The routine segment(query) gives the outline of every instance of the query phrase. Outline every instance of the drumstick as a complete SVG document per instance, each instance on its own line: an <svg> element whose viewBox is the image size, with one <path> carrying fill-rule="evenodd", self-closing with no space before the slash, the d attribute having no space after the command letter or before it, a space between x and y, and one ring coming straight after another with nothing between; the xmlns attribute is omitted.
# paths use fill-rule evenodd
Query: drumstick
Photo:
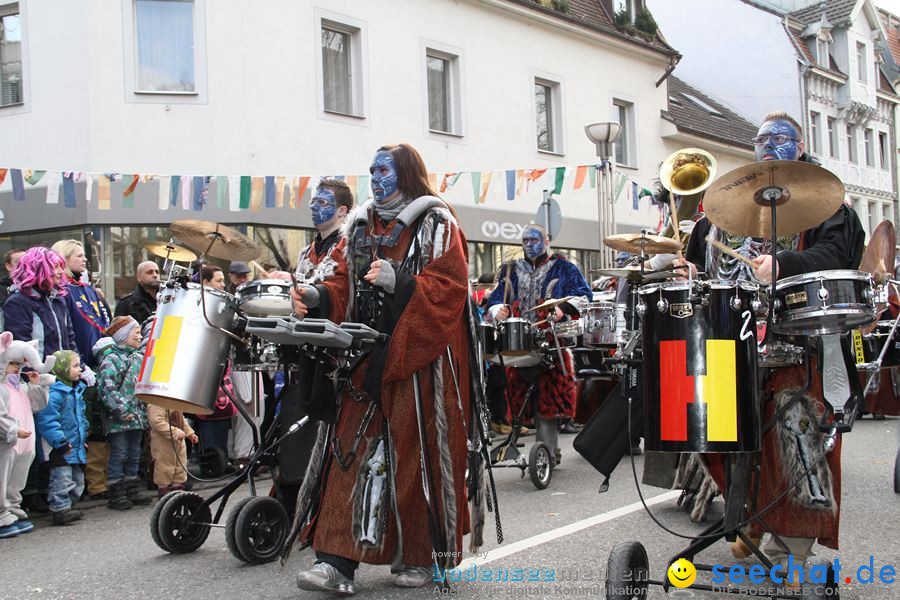
<svg viewBox="0 0 900 600"><path fill-rule="evenodd" d="M754 269L758 266L751 261L751 260L740 254L728 246L709 236L706 241L723 252L737 259Z"/></svg>
<svg viewBox="0 0 900 600"><path fill-rule="evenodd" d="M673 229L673 237L676 241L681 242L679 230L679 225L677 211L675 201L673 196L670 192L669 197L670 213ZM677 255L679 259L684 259L683 252L679 248Z"/></svg>
<svg viewBox="0 0 900 600"><path fill-rule="evenodd" d="M249 260L249 264L255 268L260 271L261 275L267 272L259 263L254 260Z"/></svg>

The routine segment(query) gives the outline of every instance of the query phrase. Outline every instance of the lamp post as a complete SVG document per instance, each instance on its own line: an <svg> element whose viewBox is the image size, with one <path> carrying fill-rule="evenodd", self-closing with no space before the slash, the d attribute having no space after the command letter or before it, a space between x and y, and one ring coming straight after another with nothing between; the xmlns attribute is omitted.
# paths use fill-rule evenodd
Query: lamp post
<svg viewBox="0 0 900 600"><path fill-rule="evenodd" d="M611 268L616 264L611 250L604 248L603 239L615 232L615 209L612 195L613 145L619 136L621 128L618 122L599 122L585 126L585 132L589 140L595 144L597 156L600 160L600 177L597 183L599 247L601 260L600 268Z"/></svg>

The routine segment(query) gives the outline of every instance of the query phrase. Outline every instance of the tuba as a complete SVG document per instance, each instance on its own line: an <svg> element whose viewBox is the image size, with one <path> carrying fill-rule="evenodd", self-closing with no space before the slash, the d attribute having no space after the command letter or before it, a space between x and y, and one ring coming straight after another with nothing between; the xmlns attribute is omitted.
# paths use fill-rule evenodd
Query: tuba
<svg viewBox="0 0 900 600"><path fill-rule="evenodd" d="M682 205L679 211L681 218L691 218L696 212L702 197L702 193L714 180L717 168L717 161L710 153L699 148L686 148L677 151L668 156L660 166L659 180L661 185L672 194L676 194L682 197ZM674 231L671 223L663 235L674 238Z"/></svg>

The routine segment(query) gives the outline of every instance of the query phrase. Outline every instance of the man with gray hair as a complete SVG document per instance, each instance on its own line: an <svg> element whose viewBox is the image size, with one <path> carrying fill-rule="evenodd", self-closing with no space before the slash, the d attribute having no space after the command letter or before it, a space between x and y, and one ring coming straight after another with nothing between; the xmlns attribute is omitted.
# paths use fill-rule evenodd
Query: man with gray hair
<svg viewBox="0 0 900 600"><path fill-rule="evenodd" d="M144 261L137 266L136 273L137 285L133 291L119 300L115 309L114 316L132 316L138 323L142 323L154 313L157 305L156 298L160 283L159 279L160 274L158 265L153 261Z"/></svg>

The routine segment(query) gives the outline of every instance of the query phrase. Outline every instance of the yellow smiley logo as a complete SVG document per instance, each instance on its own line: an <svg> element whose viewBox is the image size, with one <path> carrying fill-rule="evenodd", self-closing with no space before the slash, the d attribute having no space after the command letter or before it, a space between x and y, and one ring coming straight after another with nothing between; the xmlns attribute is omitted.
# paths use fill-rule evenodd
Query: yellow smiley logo
<svg viewBox="0 0 900 600"><path fill-rule="evenodd" d="M671 565L667 572L668 578L671 584L678 588L685 588L691 586L696 579L696 570L693 564L685 558L680 558Z"/></svg>

